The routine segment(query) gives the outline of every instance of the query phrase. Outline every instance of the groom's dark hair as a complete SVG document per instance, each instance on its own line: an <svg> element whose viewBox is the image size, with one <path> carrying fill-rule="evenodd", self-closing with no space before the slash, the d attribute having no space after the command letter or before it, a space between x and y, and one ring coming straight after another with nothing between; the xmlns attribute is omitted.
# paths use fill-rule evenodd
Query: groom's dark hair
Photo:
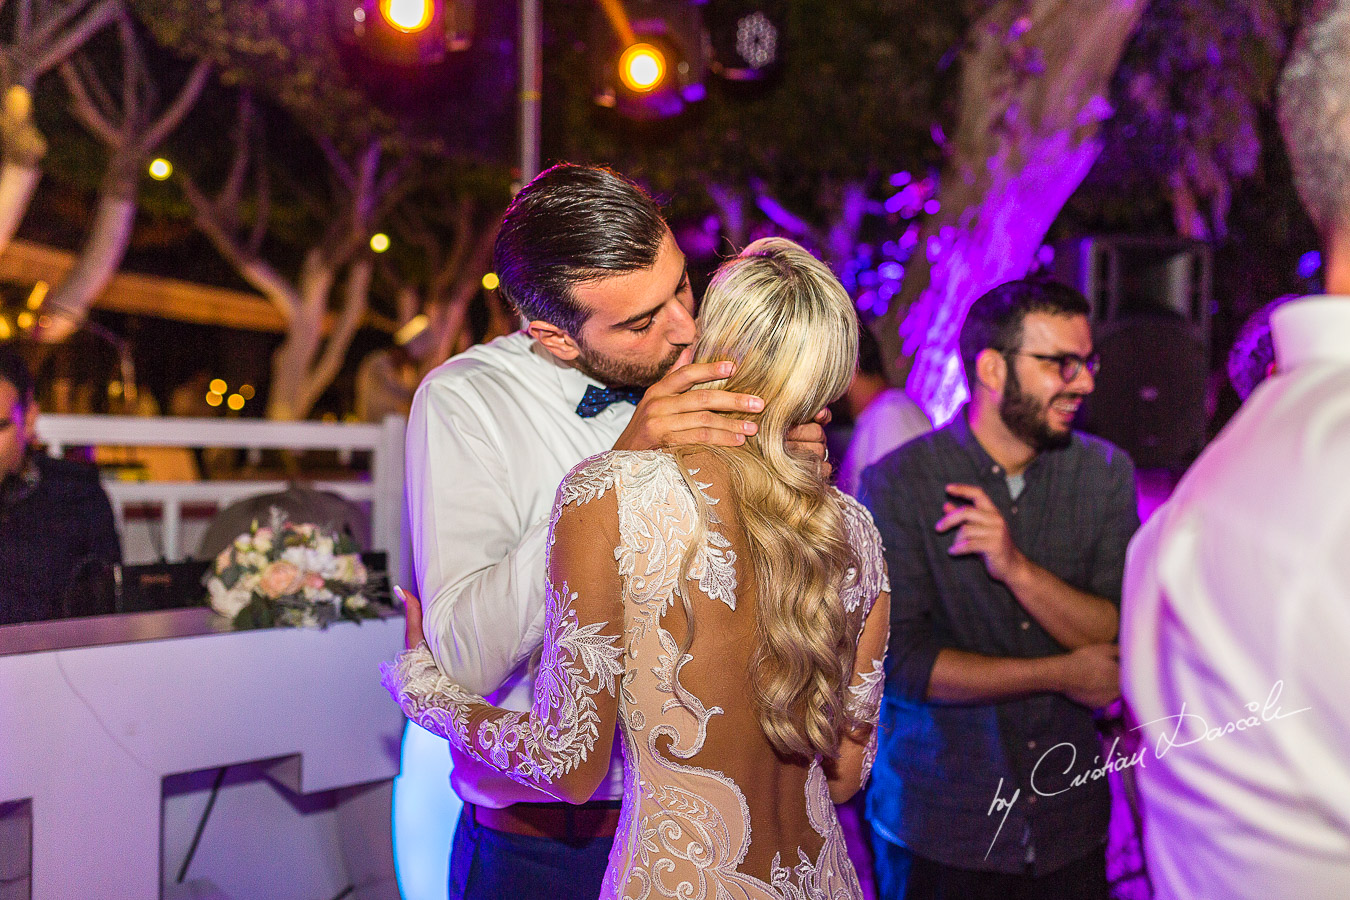
<svg viewBox="0 0 1350 900"><path fill-rule="evenodd" d="M656 203L643 189L610 169L559 163L540 174L516 195L505 215L494 248L493 262L504 298L527 320L543 320L575 336L590 313L575 301L574 286L653 266L668 228Z"/></svg>

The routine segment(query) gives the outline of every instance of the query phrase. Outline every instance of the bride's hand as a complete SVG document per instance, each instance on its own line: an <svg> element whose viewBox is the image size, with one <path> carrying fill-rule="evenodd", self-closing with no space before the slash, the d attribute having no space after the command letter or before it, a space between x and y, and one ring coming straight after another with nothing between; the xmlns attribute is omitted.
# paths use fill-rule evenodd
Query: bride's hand
<svg viewBox="0 0 1350 900"><path fill-rule="evenodd" d="M418 597L396 585L393 591L403 603L406 617L405 628L405 647L409 650L414 649L425 641L422 628L422 607Z"/></svg>

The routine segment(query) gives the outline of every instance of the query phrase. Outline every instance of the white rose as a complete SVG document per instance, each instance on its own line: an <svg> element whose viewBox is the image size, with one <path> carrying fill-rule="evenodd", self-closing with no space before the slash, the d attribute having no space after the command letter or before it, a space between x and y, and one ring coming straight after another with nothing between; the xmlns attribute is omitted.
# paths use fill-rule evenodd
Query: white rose
<svg viewBox="0 0 1350 900"><path fill-rule="evenodd" d="M306 549L298 546L294 546L284 549L281 555L281 559L291 563L302 570L308 570L306 563L307 559L306 554Z"/></svg>
<svg viewBox="0 0 1350 900"><path fill-rule="evenodd" d="M267 556L263 553L254 551L250 551L241 555L241 563L246 567L250 569L259 570L266 568L268 564Z"/></svg>
<svg viewBox="0 0 1350 900"><path fill-rule="evenodd" d="M266 554L270 552L273 546L272 535L270 529L260 529L253 537L252 544L253 548L258 552L262 554Z"/></svg>
<svg viewBox="0 0 1350 900"><path fill-rule="evenodd" d="M352 609L363 609L369 606L369 601L363 594L357 594L347 598L344 602L346 606Z"/></svg>
<svg viewBox="0 0 1350 900"><path fill-rule="evenodd" d="M212 578L207 583L211 607L219 614L232 620L251 602L251 592L237 585L234 589L227 589L219 579Z"/></svg>
<svg viewBox="0 0 1350 900"><path fill-rule="evenodd" d="M246 551L250 548L251 542L250 534L242 534L235 538L233 543L236 549L240 551Z"/></svg>
<svg viewBox="0 0 1350 900"><path fill-rule="evenodd" d="M315 549L321 554L325 556L332 556L335 551L335 542L330 536L324 535L320 535L315 542Z"/></svg>

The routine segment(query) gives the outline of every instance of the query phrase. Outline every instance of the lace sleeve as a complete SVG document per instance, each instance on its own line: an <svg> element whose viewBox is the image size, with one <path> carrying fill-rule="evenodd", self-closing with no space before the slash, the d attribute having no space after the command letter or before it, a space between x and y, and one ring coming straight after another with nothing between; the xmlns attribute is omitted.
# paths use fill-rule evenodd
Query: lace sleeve
<svg viewBox="0 0 1350 900"><path fill-rule="evenodd" d="M844 770L857 765L858 787L866 785L876 753L880 703L884 692L884 663L889 634L889 588L880 536L866 508L849 498L845 498L845 520L851 544L857 553L859 568L844 595L846 606L861 619L856 649L854 672L845 697L846 712L856 725L845 737L840 760L840 775L845 778L853 773Z"/></svg>
<svg viewBox="0 0 1350 900"><path fill-rule="evenodd" d="M529 713L496 708L443 676L425 645L401 654L394 664L384 666L384 683L411 721L445 738L468 755L498 769L515 780L576 803L588 800L608 770L617 716L617 686L623 670L621 586L615 561L617 510L612 491L599 487L579 466L560 487L551 531L545 607L545 636Z"/></svg>

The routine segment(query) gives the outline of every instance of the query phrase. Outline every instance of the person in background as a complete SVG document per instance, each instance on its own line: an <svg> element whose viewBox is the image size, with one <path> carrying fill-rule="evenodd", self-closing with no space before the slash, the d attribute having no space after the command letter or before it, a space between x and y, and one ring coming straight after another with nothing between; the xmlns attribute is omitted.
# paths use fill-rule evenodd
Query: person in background
<svg viewBox="0 0 1350 900"><path fill-rule="evenodd" d="M1235 338L1226 362L1226 369L1230 382L1241 401L1245 401L1262 381L1274 373L1276 364L1274 347L1271 332L1271 315L1279 307L1292 300L1297 299L1297 295L1284 295L1263 306L1246 319Z"/></svg>
<svg viewBox="0 0 1350 900"><path fill-rule="evenodd" d="M1104 842L1111 806L1105 779L1078 779L1103 752L1092 714L1120 694L1115 636L1126 545L1138 526L1133 466L1126 453L1106 442L1071 430L1082 399L1093 390L1098 363L1089 326L1087 301L1074 289L1050 282L1014 281L994 288L973 303L960 332L960 352L972 398L949 424L900 448L864 472L861 497L875 518L885 544L893 600L880 747L868 803L881 896L895 900L1008 898L1107 900Z"/></svg>
<svg viewBox="0 0 1350 900"><path fill-rule="evenodd" d="M121 562L121 551L111 506L93 466L49 457L35 450L37 408L33 378L23 360L10 349L0 347L0 624L59 618L82 605L72 593L93 585L102 568Z"/></svg>
<svg viewBox="0 0 1350 900"><path fill-rule="evenodd" d="M931 422L921 408L900 388L891 387L886 380L879 344L866 326L860 323L858 368L845 397L855 422L847 450L839 465L837 485L845 493L856 495L863 470L903 444L931 430Z"/></svg>
<svg viewBox="0 0 1350 900"><path fill-rule="evenodd" d="M1143 808L1145 851L1154 892L1158 900L1293 900L1350 897L1350 656L1350 298L1350 1L1320 2L1310 11L1280 79L1278 113L1298 193L1323 241L1326 295L1282 303L1269 317L1276 366L1179 482L1170 500L1148 522L1131 545L1125 584L1121 645L1123 688L1151 756L1135 771Z"/></svg>
<svg viewBox="0 0 1350 900"><path fill-rule="evenodd" d="M418 384L419 367L426 356L435 349L435 337L427 314L417 314L393 335L394 346L373 350L362 361L357 370L355 386L355 415L361 422L381 423L389 415L407 416Z"/></svg>

